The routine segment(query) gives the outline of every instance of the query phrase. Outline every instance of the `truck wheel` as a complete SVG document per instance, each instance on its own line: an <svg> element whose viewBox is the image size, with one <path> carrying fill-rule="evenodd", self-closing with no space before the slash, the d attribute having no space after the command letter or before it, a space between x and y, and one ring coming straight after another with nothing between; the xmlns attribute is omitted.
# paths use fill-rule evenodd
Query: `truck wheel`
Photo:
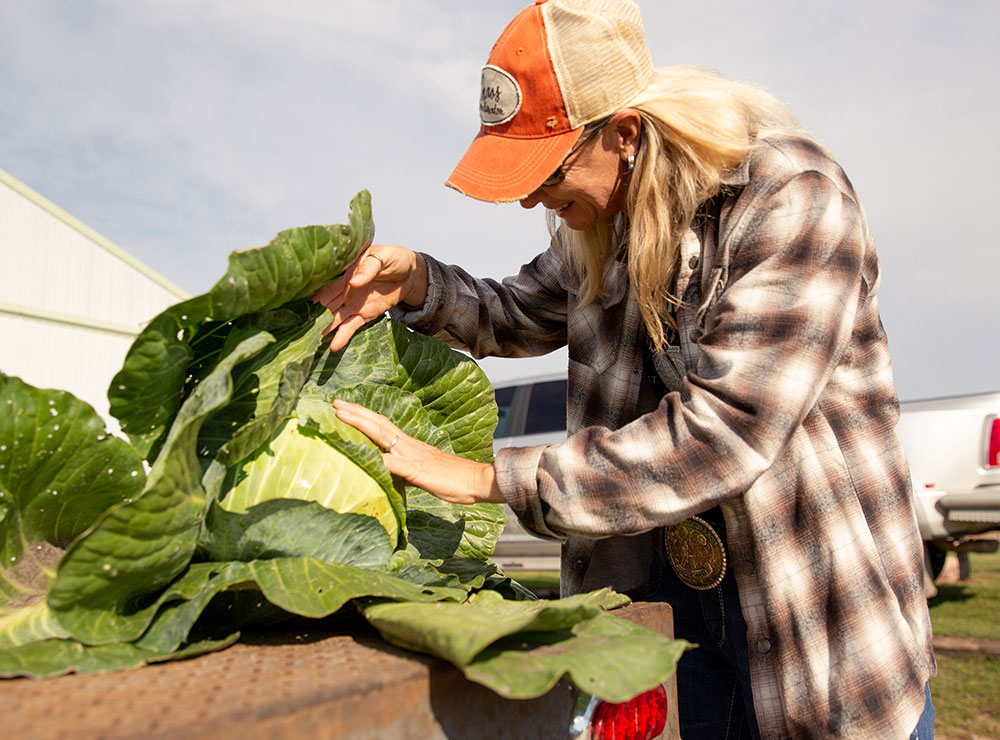
<svg viewBox="0 0 1000 740"><path fill-rule="evenodd" d="M925 566L932 580L936 581L940 575L945 564L947 553L932 544L925 543L924 547L925 551Z"/></svg>

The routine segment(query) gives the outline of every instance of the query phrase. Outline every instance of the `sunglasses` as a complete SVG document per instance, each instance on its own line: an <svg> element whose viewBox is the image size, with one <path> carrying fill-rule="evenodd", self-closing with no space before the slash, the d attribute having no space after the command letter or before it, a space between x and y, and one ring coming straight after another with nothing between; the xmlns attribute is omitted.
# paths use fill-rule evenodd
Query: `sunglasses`
<svg viewBox="0 0 1000 740"><path fill-rule="evenodd" d="M585 129L584 133L578 141L567 154L555 171L542 182L541 187L553 187L563 182L566 176L564 168L569 159L577 152L581 149L598 133L602 130L605 122L599 124L588 131Z"/></svg>

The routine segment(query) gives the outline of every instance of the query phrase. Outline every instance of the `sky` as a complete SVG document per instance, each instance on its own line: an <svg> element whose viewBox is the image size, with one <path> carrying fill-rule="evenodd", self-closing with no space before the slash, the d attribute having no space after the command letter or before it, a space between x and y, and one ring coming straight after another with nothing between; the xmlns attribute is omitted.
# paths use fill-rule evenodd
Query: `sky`
<svg viewBox="0 0 1000 740"><path fill-rule="evenodd" d="M506 277L548 246L543 210L479 203L442 185L478 129L479 72L497 35L527 0L449 2L422 0L5 0L0 3L0 167L192 294L205 293L224 272L230 251L267 244L282 229L303 225L344 223L351 197L363 188L371 192L377 243L404 244L485 277ZM638 1L655 64L698 64L768 88L786 102L845 168L862 200L883 266L880 306L892 353L897 390L903 400L1000 390L1000 242L989 214L1000 211L1000 56L995 39L1000 27L1000 5L994 0L866 0ZM565 370L565 352L530 360L484 360L482 366L494 381Z"/></svg>

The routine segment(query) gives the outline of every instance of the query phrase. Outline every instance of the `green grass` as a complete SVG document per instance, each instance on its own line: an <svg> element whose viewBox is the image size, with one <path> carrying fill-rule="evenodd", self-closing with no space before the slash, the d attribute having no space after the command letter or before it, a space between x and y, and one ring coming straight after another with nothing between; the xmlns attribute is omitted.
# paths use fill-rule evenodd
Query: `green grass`
<svg viewBox="0 0 1000 740"><path fill-rule="evenodd" d="M560 575L558 571L523 571L513 570L506 573L522 585L532 591L541 598L558 598Z"/></svg>
<svg viewBox="0 0 1000 740"><path fill-rule="evenodd" d="M938 676L931 681L931 690L937 715L935 734L936 740L974 740L978 738L1000 738L1000 658L974 654L951 654L938 651ZM967 581L951 584L938 584L939 594L928 603L935 635L1000 640L1000 553L986 554L973 553L970 557L972 574Z"/></svg>
<svg viewBox="0 0 1000 740"><path fill-rule="evenodd" d="M974 553L970 555L971 567L971 579L954 584L938 584L939 594L929 602L935 634L1000 640L1000 562L1000 552L988 554Z"/></svg>
<svg viewBox="0 0 1000 740"><path fill-rule="evenodd" d="M1000 659L977 655L965 655L938 653L938 676L931 681L931 690L936 712L935 734L936 740L972 740L976 738L1000 738Z"/></svg>

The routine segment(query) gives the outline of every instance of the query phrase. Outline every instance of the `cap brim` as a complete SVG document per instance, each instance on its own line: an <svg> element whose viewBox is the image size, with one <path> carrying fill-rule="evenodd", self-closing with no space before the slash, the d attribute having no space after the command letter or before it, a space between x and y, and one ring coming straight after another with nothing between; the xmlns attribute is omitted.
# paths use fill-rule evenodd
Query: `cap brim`
<svg viewBox="0 0 1000 740"><path fill-rule="evenodd" d="M445 184L472 198L483 201L496 203L519 201L534 192L556 169L582 134L583 126L570 131L542 138L512 138L481 132L473 141Z"/></svg>

